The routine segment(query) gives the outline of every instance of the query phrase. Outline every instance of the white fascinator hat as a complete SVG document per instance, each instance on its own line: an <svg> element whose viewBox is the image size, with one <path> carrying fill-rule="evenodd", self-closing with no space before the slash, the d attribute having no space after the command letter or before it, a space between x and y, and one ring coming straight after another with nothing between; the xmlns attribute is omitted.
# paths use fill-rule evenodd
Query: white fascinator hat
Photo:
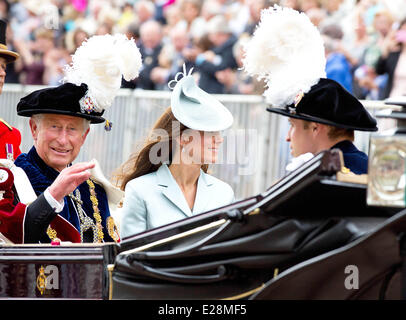
<svg viewBox="0 0 406 320"><path fill-rule="evenodd" d="M169 88L173 90L171 97L171 109L174 116L177 120L187 127L194 130L212 132L224 130L232 126L233 121L233 117L230 111L219 101L211 95L198 87L192 75L193 67L187 74L185 65L183 65L183 73L179 72L175 77L176 78L168 83Z"/></svg>

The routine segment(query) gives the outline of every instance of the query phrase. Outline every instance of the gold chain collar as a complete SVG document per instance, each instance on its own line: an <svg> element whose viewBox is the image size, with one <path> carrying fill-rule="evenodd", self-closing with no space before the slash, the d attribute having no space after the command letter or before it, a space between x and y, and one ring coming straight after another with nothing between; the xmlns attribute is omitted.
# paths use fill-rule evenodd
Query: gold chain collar
<svg viewBox="0 0 406 320"><path fill-rule="evenodd" d="M90 191L90 199L92 203L93 212L93 216L97 224L94 224L93 220L89 217L86 214L82 207L83 202L81 199L80 193L78 189L75 190L75 195L69 193L69 197L74 200L77 206L79 214L81 229L80 235L81 237L81 241L83 244L83 232L90 228L94 229L93 230L93 243L102 243L104 238L102 220L98 206L98 201L94 183L90 178L86 181ZM119 239L118 232L113 219L110 215L107 219L107 223L108 233L116 243ZM51 240L57 239L57 232L52 228L49 225L47 229L47 234Z"/></svg>

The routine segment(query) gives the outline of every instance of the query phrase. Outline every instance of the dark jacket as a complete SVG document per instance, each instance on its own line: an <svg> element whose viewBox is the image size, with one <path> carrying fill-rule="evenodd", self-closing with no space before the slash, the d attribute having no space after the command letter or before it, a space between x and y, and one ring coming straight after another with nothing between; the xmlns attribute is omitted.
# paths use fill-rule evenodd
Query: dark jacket
<svg viewBox="0 0 406 320"><path fill-rule="evenodd" d="M128 81L122 80L122 88L132 88L130 89L138 88L148 90L156 90L156 84L151 80L150 76L151 70L159 65L158 59L163 45L159 45L151 50L146 49L141 43L139 46L143 64L139 74L139 77L132 81Z"/></svg>
<svg viewBox="0 0 406 320"><path fill-rule="evenodd" d="M35 192L38 196L42 194L48 186L50 186L58 176L59 172L50 167L41 159L36 151L35 147L32 147L28 154L23 153L15 160L15 165L22 168L27 175ZM108 204L107 196L103 188L99 185L95 183L95 191L98 204L98 208L101 216L104 236L103 240L106 242L112 242L114 241L109 234L107 224L107 220L110 216ZM71 197L67 196L64 199L64 209L58 214L76 228L80 232L81 225L77 211L78 207L75 202ZM93 213L94 212L93 205L90 199L90 190L88 184L85 182L78 186L78 188L82 202L82 207L86 214L95 221ZM84 237L83 242L93 242L93 234L91 229L90 229L84 233Z"/></svg>
<svg viewBox="0 0 406 320"><path fill-rule="evenodd" d="M384 90L383 99L388 98L392 89L393 85L394 76L397 64L399 59L400 54L400 50L395 52L391 52L386 58L381 57L379 58L375 67L377 75L378 74L388 74L388 80L386 86Z"/></svg>
<svg viewBox="0 0 406 320"><path fill-rule="evenodd" d="M217 65L208 61L205 61L197 65L197 70L200 74L199 87L205 91L209 93L217 94L221 94L225 92L224 85L219 82L215 76L215 72L229 68L233 69L237 69L237 64L234 57L233 52L233 47L237 40L237 38L232 34L229 39L225 43L220 46L212 48L212 51L222 59Z"/></svg>
<svg viewBox="0 0 406 320"><path fill-rule="evenodd" d="M339 149L342 151L344 159L344 166L352 172L356 174L366 174L368 171L368 156L363 152L358 150L352 142L348 140L344 140L334 145L331 149Z"/></svg>

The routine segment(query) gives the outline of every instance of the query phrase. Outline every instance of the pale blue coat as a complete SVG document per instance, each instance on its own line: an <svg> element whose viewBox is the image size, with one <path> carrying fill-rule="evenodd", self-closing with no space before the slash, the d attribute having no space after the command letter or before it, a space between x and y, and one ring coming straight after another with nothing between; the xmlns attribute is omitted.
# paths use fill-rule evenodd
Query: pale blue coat
<svg viewBox="0 0 406 320"><path fill-rule="evenodd" d="M128 182L125 189L125 196L122 210L121 233L121 238L123 238L179 220L229 204L234 201L234 193L231 187L226 183L210 175L205 173L201 170L198 180L197 190L193 210L190 209L184 196L179 186L173 177L167 165L163 164L157 171L134 179Z"/></svg>

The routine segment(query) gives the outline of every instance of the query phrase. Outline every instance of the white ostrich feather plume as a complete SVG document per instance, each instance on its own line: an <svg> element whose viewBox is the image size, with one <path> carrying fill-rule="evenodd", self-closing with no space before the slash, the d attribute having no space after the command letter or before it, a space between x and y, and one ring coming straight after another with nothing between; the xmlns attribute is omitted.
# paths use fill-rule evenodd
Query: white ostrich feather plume
<svg viewBox="0 0 406 320"><path fill-rule="evenodd" d="M292 103L299 92L307 93L313 85L317 83L319 79L326 76L325 71L326 62L323 41L318 29L314 26L306 15L292 9L276 6L261 11L261 19L250 41L244 44L245 55L243 59L243 68L247 73L260 79L265 79L267 86L264 95L269 103L275 106L283 107Z"/></svg>
<svg viewBox="0 0 406 320"><path fill-rule="evenodd" d="M121 86L122 77L128 81L137 77L142 64L141 55L137 46L133 39L128 39L124 34L118 34L114 35L108 35L94 36L85 41L76 51L72 57L72 63L64 68L65 76L63 80L64 83L69 82L78 85L85 83L88 87L88 93L95 105L94 111L100 112L109 107L110 107Z"/></svg>

